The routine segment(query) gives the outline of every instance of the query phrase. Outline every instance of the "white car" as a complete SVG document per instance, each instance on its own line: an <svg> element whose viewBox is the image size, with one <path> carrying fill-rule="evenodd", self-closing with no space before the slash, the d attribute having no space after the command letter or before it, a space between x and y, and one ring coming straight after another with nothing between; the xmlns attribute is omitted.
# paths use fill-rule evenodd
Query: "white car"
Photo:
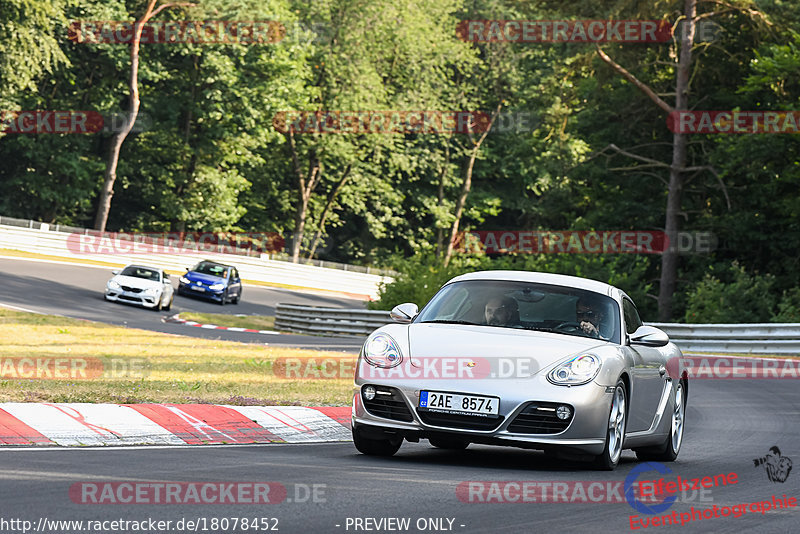
<svg viewBox="0 0 800 534"><path fill-rule="evenodd" d="M174 290L168 274L159 268L137 265L129 265L120 271L116 270L112 271L115 276L108 281L105 289L104 298L109 301L132 303L157 310L170 310L174 297Z"/></svg>

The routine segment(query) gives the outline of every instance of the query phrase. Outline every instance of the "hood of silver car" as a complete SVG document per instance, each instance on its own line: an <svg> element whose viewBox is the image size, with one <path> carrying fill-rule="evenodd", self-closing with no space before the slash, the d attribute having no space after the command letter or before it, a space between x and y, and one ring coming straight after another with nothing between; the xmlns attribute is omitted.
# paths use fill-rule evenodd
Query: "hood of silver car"
<svg viewBox="0 0 800 534"><path fill-rule="evenodd" d="M530 369L529 376L549 367L570 355L608 344L595 339L552 333L501 327L483 326L416 323L407 326L409 357L414 366L425 366L425 360L448 358L454 360L456 365L469 365L474 361L477 366L483 363L491 365L494 369L509 369L513 366Z"/></svg>

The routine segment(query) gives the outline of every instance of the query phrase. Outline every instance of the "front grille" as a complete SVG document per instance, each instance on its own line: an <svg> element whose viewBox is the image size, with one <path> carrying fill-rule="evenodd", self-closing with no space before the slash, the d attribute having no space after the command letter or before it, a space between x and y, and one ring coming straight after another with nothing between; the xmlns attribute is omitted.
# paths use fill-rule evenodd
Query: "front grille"
<svg viewBox="0 0 800 534"><path fill-rule="evenodd" d="M125 295L120 295L118 297L120 300L124 300L134 302L141 303L142 299L140 297L136 297Z"/></svg>
<svg viewBox="0 0 800 534"><path fill-rule="evenodd" d="M486 431L496 429L502 422L505 418L501 416L487 417L451 414L447 414L418 409L417 412L421 420L426 424L444 427L472 430L481 430Z"/></svg>
<svg viewBox="0 0 800 534"><path fill-rule="evenodd" d="M509 432L525 434L554 434L562 432L568 427L574 415L574 410L572 406L567 405L570 409L570 417L564 420L557 418L555 409L564 404L545 402L531 402L517 415L508 427Z"/></svg>
<svg viewBox="0 0 800 534"><path fill-rule="evenodd" d="M142 292L143 290L139 288L135 288L128 286L123 286L125 285L121 286L122 289L127 292L138 293Z"/></svg>
<svg viewBox="0 0 800 534"><path fill-rule="evenodd" d="M374 386L377 392L375 396L372 400L366 400L362 393L362 399L366 410L371 414L376 416L401 421L410 422L414 419L407 405L399 391L395 388L383 386Z"/></svg>

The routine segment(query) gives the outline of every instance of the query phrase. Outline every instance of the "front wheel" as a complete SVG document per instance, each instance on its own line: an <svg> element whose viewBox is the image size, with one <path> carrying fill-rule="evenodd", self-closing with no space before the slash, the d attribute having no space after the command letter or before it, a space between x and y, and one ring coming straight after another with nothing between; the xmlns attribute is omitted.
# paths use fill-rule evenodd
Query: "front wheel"
<svg viewBox="0 0 800 534"><path fill-rule="evenodd" d="M363 437L357 430L353 429L353 441L357 450L363 454L373 456L392 456L398 451L402 443L402 438L390 439L372 439Z"/></svg>
<svg viewBox="0 0 800 534"><path fill-rule="evenodd" d="M595 460L595 465L598 469L605 470L614 470L618 464L621 456L625 435L627 420L627 398L625 385L623 381L619 380L616 385L612 399L606 435L605 447L601 455L597 456Z"/></svg>
<svg viewBox="0 0 800 534"><path fill-rule="evenodd" d="M684 429L686 396L683 382L679 381L677 386L673 395L673 407L670 432L666 437L663 443L658 446L649 448L636 449L637 459L645 461L654 461L671 462L676 460L681 448Z"/></svg>
<svg viewBox="0 0 800 534"><path fill-rule="evenodd" d="M228 293L226 289L222 294L219 303L222 307L223 306L225 305L228 298Z"/></svg>

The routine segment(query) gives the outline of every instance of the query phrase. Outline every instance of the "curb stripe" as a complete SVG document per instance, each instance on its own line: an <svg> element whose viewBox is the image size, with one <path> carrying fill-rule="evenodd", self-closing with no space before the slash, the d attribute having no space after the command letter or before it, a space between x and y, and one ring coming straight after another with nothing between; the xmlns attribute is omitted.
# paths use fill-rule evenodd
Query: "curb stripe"
<svg viewBox="0 0 800 534"><path fill-rule="evenodd" d="M190 320L180 319L179 314L175 314L167 317L162 317L162 322L167 323L174 323L183 324L187 326L197 327L205 329L225 330L235 332L240 332L255 333L267 335L281 335L281 332L269 330L250 329L239 327L227 327L210 324L202 324Z"/></svg>
<svg viewBox="0 0 800 534"><path fill-rule="evenodd" d="M188 444L256 443L283 442L285 441L236 411L224 406L214 405L179 404L153 404L149 405L128 405Z"/></svg>
<svg viewBox="0 0 800 534"><path fill-rule="evenodd" d="M4 410L0 408L0 445L55 445L49 439L34 429Z"/></svg>
<svg viewBox="0 0 800 534"><path fill-rule="evenodd" d="M350 440L350 407L252 406L239 406L200 404L130 404L126 405L74 403L0 403L0 445L118 446L123 445L177 445L332 442Z"/></svg>

